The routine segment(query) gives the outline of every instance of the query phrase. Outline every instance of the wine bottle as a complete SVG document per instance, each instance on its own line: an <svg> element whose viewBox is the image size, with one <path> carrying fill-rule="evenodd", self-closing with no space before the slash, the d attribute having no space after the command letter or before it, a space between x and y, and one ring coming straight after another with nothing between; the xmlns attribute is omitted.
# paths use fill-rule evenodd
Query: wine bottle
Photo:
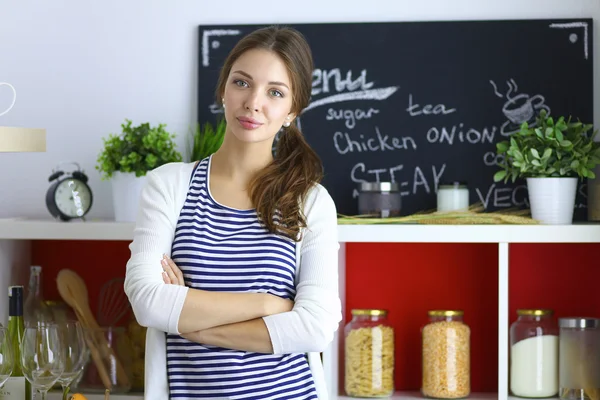
<svg viewBox="0 0 600 400"><path fill-rule="evenodd" d="M25 326L36 326L39 322L47 323L52 321L51 311L44 301L42 289L42 266L30 266L30 275L27 295L24 301L23 315Z"/></svg>
<svg viewBox="0 0 600 400"><path fill-rule="evenodd" d="M32 391L30 383L24 377L21 366L21 353L20 348L24 333L23 304L23 286L9 286L9 308L8 331L13 348L14 362L13 372L11 376L0 390L0 399L5 400L31 400L32 396Z"/></svg>

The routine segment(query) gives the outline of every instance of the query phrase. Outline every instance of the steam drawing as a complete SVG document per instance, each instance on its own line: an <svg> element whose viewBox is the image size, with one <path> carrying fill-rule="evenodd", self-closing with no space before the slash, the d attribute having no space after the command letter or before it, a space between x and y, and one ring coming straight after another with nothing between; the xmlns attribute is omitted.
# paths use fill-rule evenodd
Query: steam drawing
<svg viewBox="0 0 600 400"><path fill-rule="evenodd" d="M519 88L515 80L512 78L506 81L508 88L507 92L503 95L498 89L496 84L493 80L489 80L494 90L495 95L505 100L502 111L507 119L502 125L500 130L502 135L507 136L520 130L520 127L523 122L527 122L530 128L536 126L536 117L543 108L549 116L551 111L549 107L545 104L545 98L540 93L533 96L525 93L518 93Z"/></svg>

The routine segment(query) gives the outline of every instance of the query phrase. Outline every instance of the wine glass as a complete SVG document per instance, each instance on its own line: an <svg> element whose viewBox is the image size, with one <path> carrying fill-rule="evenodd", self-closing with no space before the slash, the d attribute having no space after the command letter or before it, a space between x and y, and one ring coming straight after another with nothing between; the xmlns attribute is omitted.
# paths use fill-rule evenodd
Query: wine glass
<svg viewBox="0 0 600 400"><path fill-rule="evenodd" d="M12 374L15 363L13 350L11 338L7 328L0 327L0 388L4 386L4 385L8 379Z"/></svg>
<svg viewBox="0 0 600 400"><path fill-rule="evenodd" d="M79 322L75 321L68 321L59 325L59 330L62 347L65 354L65 358L64 369L57 381L62 385L63 391L63 400L67 399L71 384L83 370L87 356L87 350L84 337L84 332Z"/></svg>
<svg viewBox="0 0 600 400"><path fill-rule="evenodd" d="M46 400L46 396L49 389L56 383L63 372L65 361L65 354L61 343L59 327L55 324L40 323L36 326L30 326L25 328L23 339L21 345L21 361L23 373L26 378L31 384L31 386L41 394L42 400Z"/></svg>

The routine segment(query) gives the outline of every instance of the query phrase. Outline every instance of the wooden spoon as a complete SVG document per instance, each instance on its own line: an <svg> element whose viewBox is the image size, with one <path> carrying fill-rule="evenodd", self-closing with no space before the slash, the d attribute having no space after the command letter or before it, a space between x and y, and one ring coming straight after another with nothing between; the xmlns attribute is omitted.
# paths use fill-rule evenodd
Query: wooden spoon
<svg viewBox="0 0 600 400"><path fill-rule="evenodd" d="M98 324L93 325L95 320L89 306L87 286L81 277L74 271L67 269L62 269L57 276L57 286L59 293L66 303L75 310L80 312L82 317L86 318L86 323L90 324L90 328L99 328Z"/></svg>
<svg viewBox="0 0 600 400"><path fill-rule="evenodd" d="M58 273L57 280L57 286L59 293L65 302L74 309L78 318L83 326L95 332L101 329L94 316L90 308L89 303L87 287L82 278L74 271L67 269L63 269ZM119 359L111 348L103 335L89 335L91 344L90 352L98 369L106 389L112 389L112 385L105 365L102 361L102 357L97 351L100 350L105 358L113 357L116 363L118 380L125 386L129 386L129 379ZM96 357L94 355L94 351L96 351Z"/></svg>

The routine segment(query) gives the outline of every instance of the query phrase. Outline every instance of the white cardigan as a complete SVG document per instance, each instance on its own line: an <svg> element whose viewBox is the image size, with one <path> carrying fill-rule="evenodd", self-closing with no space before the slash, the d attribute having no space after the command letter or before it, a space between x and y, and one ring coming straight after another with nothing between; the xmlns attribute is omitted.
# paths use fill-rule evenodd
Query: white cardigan
<svg viewBox="0 0 600 400"><path fill-rule="evenodd" d="M127 264L124 288L139 324L147 327L145 362L145 400L164 400L169 398L166 363L166 341L165 332L177 334L179 317L189 288L183 286L163 284L161 261L163 253L170 255L178 218L187 194L195 163L169 163L149 172L141 196L133 241L130 245L131 256ZM308 359L320 400L328 400L323 368L319 354L332 340L342 318L338 287L338 251L336 209L331 196L320 184L309 191L304 207L307 225L303 232L303 240L296 245L296 292L295 303L292 311L264 317L275 354L308 353Z"/></svg>

